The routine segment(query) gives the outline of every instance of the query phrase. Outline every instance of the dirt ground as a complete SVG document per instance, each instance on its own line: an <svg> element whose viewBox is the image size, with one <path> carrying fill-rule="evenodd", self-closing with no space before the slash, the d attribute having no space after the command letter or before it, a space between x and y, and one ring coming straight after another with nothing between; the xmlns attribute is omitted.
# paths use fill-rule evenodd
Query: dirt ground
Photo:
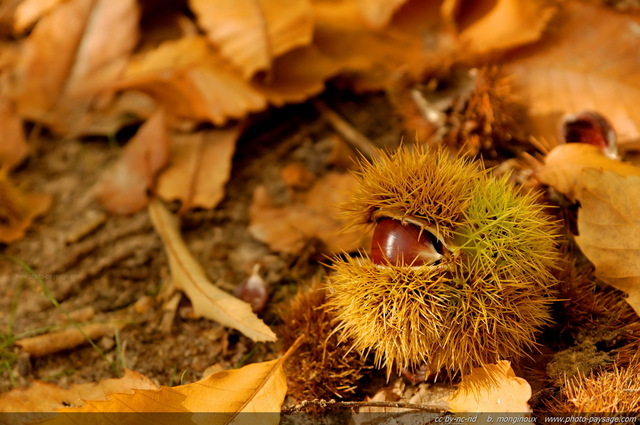
<svg viewBox="0 0 640 425"><path fill-rule="evenodd" d="M167 385L192 382L201 378L206 368L213 365L225 369L273 357L277 354L273 344L255 344L242 335L204 319L193 319L189 300L182 296L175 319L163 315L162 302L158 297L168 277L167 257L146 211L129 216L106 216L92 198L92 189L107 164L116 159L122 143L104 140L73 140L54 138L33 128L30 138L33 155L14 175L23 188L53 194L54 202L50 211L33 225L25 238L13 244L0 246L0 253L23 261L41 276L46 290L21 267L6 259L0 260L0 328L6 341L62 327L67 323L62 308L80 323L116 321L122 325L117 334L102 336L95 342L105 356L89 345L41 357L31 357L6 343L1 354L5 366L0 373L0 391L28 384L30 380L37 379L65 386L74 383L94 381L115 376L109 361L118 369L125 367L144 374L158 384ZM320 175L328 171L326 138L334 132L311 103L269 111L256 117L238 144L224 201L213 211L192 211L183 216L183 237L213 282L229 292L248 277L254 264L260 264L262 276L270 286L270 300L262 316L268 325L276 325L279 319L275 307L296 292L298 287L323 267L324 258L312 241L301 257L275 254L247 233L248 213L253 191L259 183L270 183L283 165L293 160L302 161ZM335 106L352 124L382 147L397 145L402 136L383 96L343 100ZM61 305L57 308L46 295L48 290Z"/></svg>

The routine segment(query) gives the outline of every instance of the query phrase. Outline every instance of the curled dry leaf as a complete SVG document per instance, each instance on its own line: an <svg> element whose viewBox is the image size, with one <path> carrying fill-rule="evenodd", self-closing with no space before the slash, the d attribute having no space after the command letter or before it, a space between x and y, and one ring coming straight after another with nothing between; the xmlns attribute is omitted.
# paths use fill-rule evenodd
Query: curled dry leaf
<svg viewBox="0 0 640 425"><path fill-rule="evenodd" d="M218 372L191 384L174 387L162 387L158 389L137 389L131 394L111 394L106 401L89 401L82 407L57 410L60 414L42 424L67 424L69 417L64 413L86 412L97 413L91 416L93 424L113 424L115 418L127 418L127 416L113 416L109 413L187 413L192 412L200 414L196 416L175 416L173 421L187 419L196 423L263 423L277 425L280 420L280 411L287 390L286 377L283 368L284 363L288 357L297 347L299 343L291 347L282 358L266 362L250 364L239 369ZM133 417L131 423L142 424L158 424L152 415L138 415Z"/></svg>
<svg viewBox="0 0 640 425"><path fill-rule="evenodd" d="M530 130L535 137L552 142L557 141L559 136L559 124L563 115L577 113L583 110L603 111L611 121L618 134L620 143L640 138L640 109L636 107L640 102L640 81L635 77L640 66L640 55L636 54L640 40L640 33L637 29L640 24L640 15L616 13L596 2L584 2L572 0L563 4L558 17L540 42L513 55L504 68L527 104L532 121Z"/></svg>
<svg viewBox="0 0 640 425"><path fill-rule="evenodd" d="M538 172L538 177L542 183L552 186L571 200L575 200L582 184L582 169L589 168L611 171L623 176L640 176L640 168L607 157L599 147L580 143L570 143L555 147L545 158L545 166Z"/></svg>
<svg viewBox="0 0 640 425"><path fill-rule="evenodd" d="M96 383L77 384L66 389L47 383L36 381L28 388L15 389L9 392L0 395L0 412L53 412L58 409L71 406L76 407L84 405L86 400L106 400L109 393L124 393L131 392L136 389L154 389L158 387L144 376L136 372L125 369L123 378L114 379L106 379ZM32 416L30 420L36 420Z"/></svg>
<svg viewBox="0 0 640 425"><path fill-rule="evenodd" d="M64 0L26 0L19 4L15 12L14 19L14 30L17 32L23 32L43 16Z"/></svg>
<svg viewBox="0 0 640 425"><path fill-rule="evenodd" d="M107 83L113 81L122 70L138 39L138 26L139 6L135 0L112 1L104 0L70 0L54 6L37 24L25 42L16 71L15 99L21 116L63 127L86 110L89 101L79 102L77 98L93 94Z"/></svg>
<svg viewBox="0 0 640 425"><path fill-rule="evenodd" d="M312 8L309 0L245 0L230 2L226 0L190 0L190 5L196 15L201 26L205 28L208 38L220 48L220 53L228 60L240 68L244 77L248 79L257 71L270 69L274 58L296 47L306 45L311 42L313 29Z"/></svg>
<svg viewBox="0 0 640 425"><path fill-rule="evenodd" d="M208 280L204 271L198 262L194 259L180 235L178 220L157 200L152 200L149 206L149 212L156 230L162 238L169 260L172 278L172 282L177 289L184 291L191 301L196 315L205 317L237 330L241 332L254 341L274 341L276 337L269 327L253 313L250 305L219 289Z"/></svg>
<svg viewBox="0 0 640 425"><path fill-rule="evenodd" d="M455 392L446 400L449 405L449 410L453 412L531 412L528 402L532 394L531 387L525 379L517 377L511 367L510 362L503 360L495 364L490 364L480 368L475 368L470 375L465 376Z"/></svg>
<svg viewBox="0 0 640 425"><path fill-rule="evenodd" d="M8 243L22 238L35 217L42 214L48 210L51 204L52 199L50 195L44 194L25 193L15 186L8 178L6 170L0 170L0 242Z"/></svg>
<svg viewBox="0 0 640 425"><path fill-rule="evenodd" d="M27 146L22 125L22 121L18 115L14 112L9 102L0 96L0 139L3 143L0 143L0 169L10 169L17 165L23 160L27 153Z"/></svg>
<svg viewBox="0 0 640 425"><path fill-rule="evenodd" d="M640 174L624 176L611 171L606 171L586 167L580 174L580 184L575 197L580 201L581 207L578 213L578 227L579 235L575 238L581 250L594 265L596 276L616 288L625 292L629 295L626 300L640 316L640 220L638 216L640 209Z"/></svg>
<svg viewBox="0 0 640 425"><path fill-rule="evenodd" d="M482 54L512 48L537 41L541 36L547 25L556 12L556 8L548 0L535 0L523 2L518 0L479 1L445 0L442 5L441 9L444 19L451 22L456 26L464 26L459 35L461 43L473 53Z"/></svg>
<svg viewBox="0 0 640 425"><path fill-rule="evenodd" d="M149 200L149 193L153 188L156 174L165 166L168 160L169 146L169 135L165 120L165 115L163 109L159 109L147 121L124 149L116 164L104 174L96 189L96 195L98 200L109 212L117 214L130 214L138 211L145 207Z"/></svg>
<svg viewBox="0 0 640 425"><path fill-rule="evenodd" d="M361 231L352 230L348 231L340 231L344 225L337 217L339 211L339 204L348 200L355 183L354 175L332 172L318 180L311 188L292 204L280 206L274 204L265 186L260 186L255 190L252 204L250 208L250 221L249 232L257 239L268 244L270 248L275 251L295 254L300 252L309 240L315 238L320 240L326 245L327 253L335 254L344 251L349 252L363 246L367 236Z"/></svg>
<svg viewBox="0 0 640 425"><path fill-rule="evenodd" d="M167 169L160 175L158 183L158 195L166 200L182 200L182 211L196 207L213 208L224 198L224 187L230 175L232 157L240 131L238 127L221 130L205 130L193 133L179 135L174 133L171 137L170 154L171 161Z"/></svg>
<svg viewBox="0 0 640 425"><path fill-rule="evenodd" d="M196 36L188 36L177 40L167 41L156 48L141 54L133 59L128 65L116 87L123 89L136 89L150 94L169 112L178 116L198 120L210 121L221 126L230 118L241 118L249 112L263 109L267 106L265 97L251 86L217 53L210 47L204 37Z"/></svg>

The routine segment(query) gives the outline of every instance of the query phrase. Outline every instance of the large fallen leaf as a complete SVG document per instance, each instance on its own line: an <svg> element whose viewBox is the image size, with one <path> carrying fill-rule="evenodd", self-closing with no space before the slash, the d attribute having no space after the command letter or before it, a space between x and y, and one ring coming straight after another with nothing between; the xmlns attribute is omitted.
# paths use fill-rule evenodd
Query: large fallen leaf
<svg viewBox="0 0 640 425"><path fill-rule="evenodd" d="M310 44L312 36L313 24L310 0L243 0L230 2L226 0L190 0L190 5L197 17L199 23L207 30L207 35L212 42L220 47L221 54L231 62L240 68L245 79L251 76L257 71L270 69L273 59L295 47Z"/></svg>
<svg viewBox="0 0 640 425"><path fill-rule="evenodd" d="M37 24L25 42L16 71L15 97L19 113L25 117L63 127L83 112L88 104L88 98L82 103L76 99L93 94L115 78L122 70L130 53L137 43L139 6L135 0L112 1L106 0L70 0L56 5Z"/></svg>
<svg viewBox="0 0 640 425"><path fill-rule="evenodd" d="M259 423L278 424L280 420L280 412L287 390L286 378L283 368L284 363L303 340L299 339L282 358L266 362L250 364L239 369L219 372L191 384L174 387L162 387L158 389L146 389L134 390L133 394L111 394L107 401L88 401L83 407L60 409L58 416L40 423L47 424L65 424L75 417L65 415L79 412L95 414L91 416L92 425L113 424L115 420L119 424L193 423L198 424L228 424L233 423L254 424ZM167 415L155 416L150 413L172 413L177 415ZM122 413L134 413L131 415L122 415ZM193 415L184 415L188 413L197 413Z"/></svg>
<svg viewBox="0 0 640 425"><path fill-rule="evenodd" d="M192 36L163 43L155 49L141 54L133 59L128 65L120 81L114 87L140 90L151 95L169 112L179 116L195 120L210 121L221 126L230 118L240 118L252 111L257 111L267 107L266 98L248 83L217 53L209 46L206 39L200 36Z"/></svg>
<svg viewBox="0 0 640 425"><path fill-rule="evenodd" d="M463 377L458 389L447 400L451 412L531 412L528 402L532 394L531 387L525 379L516 376L508 361L503 360L495 364L486 365L482 368L475 368L470 375Z"/></svg>
<svg viewBox="0 0 640 425"><path fill-rule="evenodd" d="M640 174L623 176L611 171L604 171L592 168L585 168L580 174L580 185L575 195L581 205L578 214L578 227L579 235L575 238L581 250L594 265L596 276L618 289L628 293L627 301L640 316Z"/></svg>
<svg viewBox="0 0 640 425"><path fill-rule="evenodd" d="M182 210L198 207L209 208L214 208L222 199L224 195L224 187L230 175L231 169L231 160L240 131L238 127L221 130L205 130L183 135L172 134L170 149L170 166L159 176L158 187L158 195L166 200L182 200Z"/></svg>
<svg viewBox="0 0 640 425"><path fill-rule="evenodd" d="M531 131L534 136L552 142L558 140L561 117L568 113L577 113L584 110L594 110L602 113L611 120L621 142L640 138L640 83L636 75L640 65L640 33L637 29L640 24L640 15L617 13L597 3L571 0L564 4L559 15L540 42L519 52L503 70L511 76L515 88L519 89L533 119Z"/></svg>
<svg viewBox="0 0 640 425"><path fill-rule="evenodd" d="M27 146L22 125L22 121L18 115L14 112L9 102L0 96L0 139L3 143L0 143L0 168L9 169L17 165L23 160L27 153Z"/></svg>
<svg viewBox="0 0 640 425"><path fill-rule="evenodd" d="M35 380L30 387L16 389L0 395L0 412L53 412L58 409L71 406L76 407L83 406L86 400L106 400L108 394L131 392L136 389L154 389L158 387L144 376L131 370L125 370L124 377L116 379L108 379L95 383L78 384L66 389L47 383Z"/></svg>
<svg viewBox="0 0 640 425"><path fill-rule="evenodd" d="M542 183L552 186L571 200L577 200L576 192L580 192L582 184L582 169L589 168L611 171L623 176L629 175L640 176L640 169L630 164L611 159L605 155L599 147L580 143L571 143L557 146L546 156L544 167L538 172L538 177Z"/></svg>
<svg viewBox="0 0 640 425"><path fill-rule="evenodd" d="M457 26L465 26L460 29L460 42L474 53L481 54L499 50L504 50L537 41L541 36L548 23L557 11L548 0L534 0L523 2L519 0L501 0L495 1L483 0L479 1L445 0L442 5L441 11L445 19L451 21Z"/></svg>
<svg viewBox="0 0 640 425"><path fill-rule="evenodd" d="M179 231L179 222L162 204L160 200L152 200L149 206L149 212L156 230L162 239L169 258L172 280L175 287L185 292L191 301L196 315L202 316L218 322L226 326L236 329L255 341L274 341L276 337L269 327L252 312L251 306L214 286L207 278L203 269L193 257L181 237Z"/></svg>
<svg viewBox="0 0 640 425"><path fill-rule="evenodd" d="M15 186L8 178L6 168L0 171L0 242L8 243L16 240L22 238L36 216L41 215L49 209L52 199L50 195L46 194L25 193Z"/></svg>
<svg viewBox="0 0 640 425"><path fill-rule="evenodd" d="M250 210L250 221L249 232L257 239L268 244L275 251L295 254L300 252L310 240L317 238L325 244L326 254L335 254L341 252L351 252L363 246L367 236L361 229L346 231L342 231L344 223L337 218L340 210L338 205L349 199L355 183L353 175L333 172L316 181L311 188L292 203L285 205L275 205L264 185L256 188Z"/></svg>
<svg viewBox="0 0 640 425"><path fill-rule="evenodd" d="M127 145L115 165L109 169L104 174L96 189L96 195L99 202L110 212L118 214L130 214L140 210L146 206L149 200L149 192L154 186L155 175L167 164L169 149L169 136L163 109L158 109L154 115L143 125L135 136Z"/></svg>

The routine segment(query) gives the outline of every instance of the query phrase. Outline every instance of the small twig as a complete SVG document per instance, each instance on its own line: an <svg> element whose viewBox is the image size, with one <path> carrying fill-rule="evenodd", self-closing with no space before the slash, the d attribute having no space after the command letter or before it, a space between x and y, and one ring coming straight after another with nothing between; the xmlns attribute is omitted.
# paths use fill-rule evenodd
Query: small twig
<svg viewBox="0 0 640 425"><path fill-rule="evenodd" d="M401 408L413 410L430 413L446 413L442 408L435 406L398 402L368 401L351 401L319 400L305 400L299 405L288 408L282 410L282 413L291 413L300 412L308 406L318 406L328 410L340 410L361 407Z"/></svg>
<svg viewBox="0 0 640 425"><path fill-rule="evenodd" d="M369 139L357 130L337 113L326 105L326 104L318 100L315 100L314 105L319 112L326 118L329 123L343 138L363 155L367 158L376 158L378 155L371 140Z"/></svg>

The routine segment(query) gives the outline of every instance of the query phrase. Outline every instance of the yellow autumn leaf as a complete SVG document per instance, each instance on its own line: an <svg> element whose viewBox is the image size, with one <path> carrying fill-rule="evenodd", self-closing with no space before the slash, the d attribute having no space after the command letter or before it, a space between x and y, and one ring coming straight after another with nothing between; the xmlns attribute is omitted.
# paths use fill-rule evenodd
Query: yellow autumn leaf
<svg viewBox="0 0 640 425"><path fill-rule="evenodd" d="M160 200L152 200L149 206L149 212L155 228L161 237L168 255L173 284L179 289L185 292L191 301L195 314L215 321L239 331L255 341L274 341L276 337L269 327L253 313L250 304L240 300L213 285L208 279L200 264L193 258L179 232L179 221L163 205Z"/></svg>
<svg viewBox="0 0 640 425"><path fill-rule="evenodd" d="M186 134L171 133L170 149L169 156L171 160L169 165L159 176L157 188L158 195L164 200L180 200L182 204L182 211L197 207L208 208L213 208L224 198L224 187L229 178L231 171L231 163L237 139L241 130L237 127L222 129L204 130Z"/></svg>
<svg viewBox="0 0 640 425"><path fill-rule="evenodd" d="M590 168L611 171L621 175L631 175L640 176L640 169L630 164L608 158L597 146L579 143L558 145L545 157L545 166L538 172L538 177L542 183L552 186L571 200L576 200L576 194L582 184L582 178L581 173L584 168Z"/></svg>
<svg viewBox="0 0 640 425"><path fill-rule="evenodd" d="M67 389L48 383L37 381L27 388L18 388L0 395L0 412L53 412L66 406L78 407L84 405L85 400L107 400L107 394L130 392L135 389L157 389L158 387L146 377L136 372L129 370L125 370L124 376L116 379L107 379L94 383L76 384Z"/></svg>
<svg viewBox="0 0 640 425"><path fill-rule="evenodd" d="M580 186L575 194L581 205L578 214L578 227L579 235L575 238L581 250L594 265L596 276L616 288L625 292L629 295L626 300L640 316L640 216L640 174L623 176L611 171L586 168L580 174Z"/></svg>
<svg viewBox="0 0 640 425"><path fill-rule="evenodd" d="M242 70L243 77L249 79L257 70L270 70L273 59L295 47L306 45L311 42L313 30L312 8L309 0L238 0L231 2L227 0L190 0L190 5L202 27L206 30L208 38L221 49L219 53Z"/></svg>
<svg viewBox="0 0 640 425"><path fill-rule="evenodd" d="M517 377L510 365L509 361L502 360L495 364L486 365L482 368L475 368L469 375L462 378L462 382L454 393L446 399L449 405L449 410L453 412L532 412L527 402L532 394L531 387L525 379Z"/></svg>
<svg viewBox="0 0 640 425"><path fill-rule="evenodd" d="M239 369L218 372L191 384L174 387L162 387L158 389L150 389L134 390L133 394L111 394L106 401L88 401L83 407L59 409L60 414L40 424L66 424L71 417L66 415L80 412L91 413L92 425L113 424L116 418L119 425L130 424L186 423L207 424L278 424L280 419L279 413L287 391L286 378L283 367L285 361L300 345L303 338L299 338L282 358L266 362L250 364ZM132 415L123 415L113 416L112 413L132 413ZM152 413L163 413L158 417Z"/></svg>

